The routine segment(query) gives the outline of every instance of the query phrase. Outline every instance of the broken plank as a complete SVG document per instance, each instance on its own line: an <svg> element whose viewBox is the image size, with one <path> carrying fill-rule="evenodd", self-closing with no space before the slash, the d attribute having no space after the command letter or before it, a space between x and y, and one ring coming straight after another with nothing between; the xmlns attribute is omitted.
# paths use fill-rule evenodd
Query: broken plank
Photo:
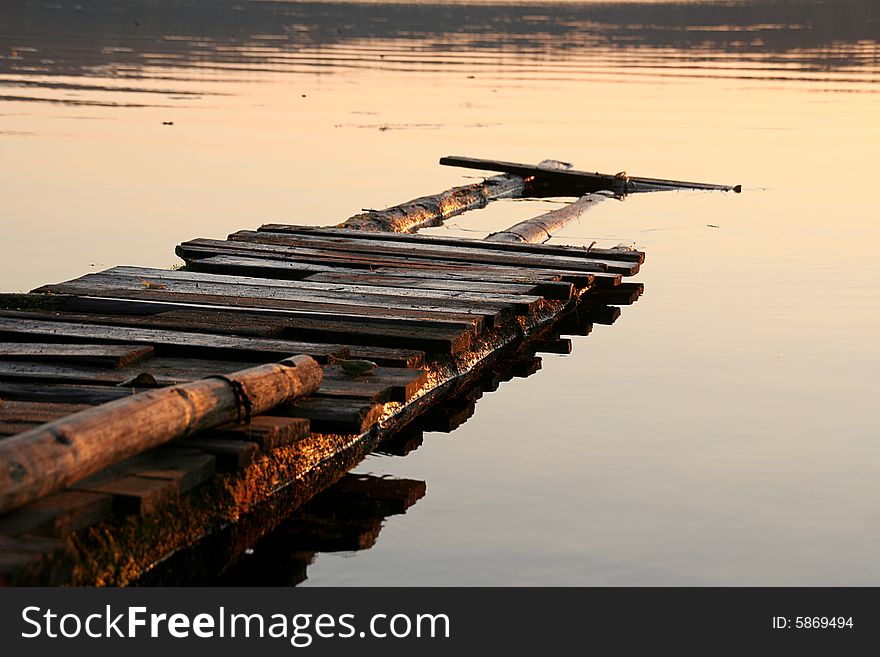
<svg viewBox="0 0 880 657"><path fill-rule="evenodd" d="M25 360L82 363L93 363L107 367L120 368L148 358L154 353L152 347L146 346L118 345L60 344L50 343L19 343L1 342L0 347L0 360Z"/></svg>

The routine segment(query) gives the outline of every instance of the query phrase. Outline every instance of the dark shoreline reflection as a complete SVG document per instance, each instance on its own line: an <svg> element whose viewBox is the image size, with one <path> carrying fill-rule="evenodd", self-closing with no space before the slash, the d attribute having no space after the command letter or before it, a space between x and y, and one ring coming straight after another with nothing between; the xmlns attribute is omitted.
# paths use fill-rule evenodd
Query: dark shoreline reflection
<svg viewBox="0 0 880 657"><path fill-rule="evenodd" d="M221 78L225 75L305 69L316 74L347 66L395 68L415 63L446 68L463 65L499 66L492 53L515 54L527 60L589 60L589 65L703 70L710 78L723 73L745 77L770 70L780 78L807 72L856 76L836 81L873 82L876 78L858 78L859 70L876 72L880 58L880 4L872 0L756 0L723 4L690 3L558 4L505 5L499 4L394 4L291 2L207 2L203 0L87 0L55 2L23 0L0 5L0 76L0 87L39 86L58 91L57 83L27 79L34 76L76 76L181 80L177 69L185 69L190 79ZM107 85L107 91L174 92Z"/></svg>

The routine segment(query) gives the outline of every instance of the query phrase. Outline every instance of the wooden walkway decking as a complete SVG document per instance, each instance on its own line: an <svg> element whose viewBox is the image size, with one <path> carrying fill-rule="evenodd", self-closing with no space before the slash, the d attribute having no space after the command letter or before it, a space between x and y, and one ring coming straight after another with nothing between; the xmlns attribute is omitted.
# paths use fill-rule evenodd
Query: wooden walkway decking
<svg viewBox="0 0 880 657"><path fill-rule="evenodd" d="M0 515L0 582L8 584L125 584L139 581L160 561L257 512L270 519L229 545L229 559L342 474L368 452L419 416L437 412L439 400L461 393L476 374L511 363L526 375L536 370L536 351L568 352L572 344L560 335L586 334L593 322L609 323L641 293L641 285L620 281L637 273L645 255L636 251L480 241L399 233L272 224L230 235L227 240L195 239L177 246L185 270L117 267L37 289L31 295L0 295L0 443L59 418L158 387L176 385L306 353L321 364L325 378L317 392L240 423L226 424L152 449L94 473L58 491ZM367 375L351 375L344 366L353 359L373 361L378 367Z"/></svg>

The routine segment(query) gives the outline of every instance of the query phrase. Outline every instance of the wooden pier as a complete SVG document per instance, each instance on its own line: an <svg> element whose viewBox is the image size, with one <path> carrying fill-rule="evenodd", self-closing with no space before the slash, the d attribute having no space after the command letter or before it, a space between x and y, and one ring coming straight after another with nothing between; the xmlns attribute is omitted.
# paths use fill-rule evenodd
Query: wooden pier
<svg viewBox="0 0 880 657"><path fill-rule="evenodd" d="M121 266L43 287L25 295L0 296L0 584L122 585L153 581L173 563L183 563L202 546L212 545L210 559L198 559L207 579L231 571L247 549L377 448L404 449L399 442L418 421L450 430L473 412L473 388L488 376L528 376L541 367L536 352L568 353L572 343L561 335L587 335L593 323L610 323L642 293L641 285L621 281L637 273L645 255L634 250L582 248L509 240L473 240L416 234L417 228L504 196L528 194L533 178L505 174L480 183L356 217L329 228L273 224L234 233L225 240L193 239L176 247L186 267L176 271ZM451 399L465 400L460 410L443 405Z"/></svg>

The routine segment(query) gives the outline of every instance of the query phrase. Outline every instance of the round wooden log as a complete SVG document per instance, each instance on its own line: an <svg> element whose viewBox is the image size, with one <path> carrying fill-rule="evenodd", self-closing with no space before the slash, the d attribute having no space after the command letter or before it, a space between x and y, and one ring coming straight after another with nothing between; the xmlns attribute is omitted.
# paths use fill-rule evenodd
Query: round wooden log
<svg viewBox="0 0 880 657"><path fill-rule="evenodd" d="M30 431L0 441L0 513L37 499L120 461L167 442L225 424L247 420L249 416L263 413L281 404L316 392L324 379L321 367L310 356L296 356L278 363L266 364L229 374L140 393L79 412L40 426Z"/></svg>
<svg viewBox="0 0 880 657"><path fill-rule="evenodd" d="M517 176L502 175L493 177L479 183L453 188L432 196L421 197L408 202L379 211L372 210L353 216L338 227L364 231L411 232L421 227L439 224L445 219L471 209L485 207L491 200L521 196L525 186L524 180Z"/></svg>
<svg viewBox="0 0 880 657"><path fill-rule="evenodd" d="M609 196L601 193L592 193L583 196L577 200L559 209L519 223L503 231L491 234L484 239L487 241L521 243L542 243L548 240L552 234L571 222L579 218L588 210Z"/></svg>

